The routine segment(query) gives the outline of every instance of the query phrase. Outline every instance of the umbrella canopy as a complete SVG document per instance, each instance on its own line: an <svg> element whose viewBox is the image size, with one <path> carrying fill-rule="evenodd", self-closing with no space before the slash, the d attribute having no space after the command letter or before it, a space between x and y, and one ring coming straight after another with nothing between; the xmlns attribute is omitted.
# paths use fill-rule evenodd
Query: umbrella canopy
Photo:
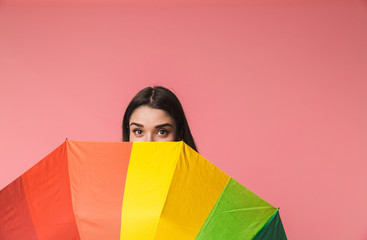
<svg viewBox="0 0 367 240"><path fill-rule="evenodd" d="M67 141L6 187L0 191L0 239L166 239L287 239L280 219L278 209L270 205L216 167L183 142L149 143Z"/></svg>

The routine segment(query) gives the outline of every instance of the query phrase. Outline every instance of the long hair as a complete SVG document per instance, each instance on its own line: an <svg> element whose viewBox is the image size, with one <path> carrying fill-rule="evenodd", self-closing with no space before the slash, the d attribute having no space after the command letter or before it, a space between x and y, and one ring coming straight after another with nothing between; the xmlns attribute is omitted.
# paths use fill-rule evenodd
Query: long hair
<svg viewBox="0 0 367 240"><path fill-rule="evenodd" d="M124 115L123 120L122 127L123 137L123 141L129 141L130 137L129 124L130 118L135 109L141 106L147 106L155 109L159 109L164 111L170 115L176 124L176 133L177 141L183 140L187 144L197 152L197 149L193 138L181 104L180 102L174 93L168 89L160 86L152 87L148 87L143 89L132 99L127 108Z"/></svg>

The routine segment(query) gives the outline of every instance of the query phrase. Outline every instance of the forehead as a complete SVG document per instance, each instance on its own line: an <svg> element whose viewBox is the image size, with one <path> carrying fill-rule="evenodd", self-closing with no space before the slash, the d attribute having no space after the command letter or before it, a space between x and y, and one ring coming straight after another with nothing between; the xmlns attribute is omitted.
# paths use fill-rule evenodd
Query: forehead
<svg viewBox="0 0 367 240"><path fill-rule="evenodd" d="M130 123L134 122L142 124L145 126L154 125L158 125L166 123L174 124L174 121L170 115L166 112L164 110L152 108L147 106L141 106L139 107L133 111L132 115L131 115L129 123Z"/></svg>

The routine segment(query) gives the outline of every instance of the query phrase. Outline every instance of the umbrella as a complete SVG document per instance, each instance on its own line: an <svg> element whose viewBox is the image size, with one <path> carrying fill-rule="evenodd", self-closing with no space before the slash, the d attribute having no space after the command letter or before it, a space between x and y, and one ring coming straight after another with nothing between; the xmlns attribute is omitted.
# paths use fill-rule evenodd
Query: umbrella
<svg viewBox="0 0 367 240"><path fill-rule="evenodd" d="M153 142L138 143L118 142L88 142L67 140L60 146L30 169L0 191L0 239L145 239L286 239L286 235L277 209L266 202L223 172L183 142L167 142L163 143Z"/></svg>

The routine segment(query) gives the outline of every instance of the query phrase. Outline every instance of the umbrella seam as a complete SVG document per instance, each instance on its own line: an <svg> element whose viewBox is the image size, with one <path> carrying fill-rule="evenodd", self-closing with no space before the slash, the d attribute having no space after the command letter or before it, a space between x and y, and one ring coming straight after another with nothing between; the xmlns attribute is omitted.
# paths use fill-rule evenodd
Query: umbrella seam
<svg viewBox="0 0 367 240"><path fill-rule="evenodd" d="M21 177L22 180L22 184L24 192L24 196L27 206L29 210L29 213L30 219L32 223L36 237L39 239L39 234L37 230L38 224L38 223L37 219L33 216L32 215L33 208L31 200L29 198L26 193L26 189L29 191L30 188L29 185L27 173L29 171L26 171ZM32 211L31 209L32 207Z"/></svg>
<svg viewBox="0 0 367 240"><path fill-rule="evenodd" d="M79 239L81 239L81 236L79 231L79 227L77 221L75 212L75 208L73 198L72 188L71 184L70 173L71 171L69 161L70 155L70 151L71 145L69 140L67 140L65 141L66 155L66 161L68 172L67 170L68 178L70 193L70 202L72 206L71 206L73 213L75 224Z"/></svg>
<svg viewBox="0 0 367 240"><path fill-rule="evenodd" d="M195 238L199 236L200 233L201 235L202 230L207 226L213 217L213 215L214 215L217 208L219 204L217 204L221 199L224 194L224 193L227 188L229 183L232 178L230 176L226 184L226 185L223 189L221 194L214 205L213 208L210 212L206 220L201 228L199 232Z"/></svg>
<svg viewBox="0 0 367 240"><path fill-rule="evenodd" d="M256 233L251 239L254 239L261 231L263 229L267 226L266 225L270 224L270 223L275 217L279 210L277 208L275 212L268 220ZM268 231L268 229L266 229L265 228L264 233Z"/></svg>
<svg viewBox="0 0 367 240"><path fill-rule="evenodd" d="M160 217L162 216L163 209L165 208L167 200L167 198L169 191L171 188L172 180L176 171L177 167L178 159L181 153L182 153L183 147L183 141L180 141L180 152L179 150L176 156L176 162L174 170L172 171L171 180L168 187L161 209L159 216L159 218L154 228L153 235L153 239L155 238L155 234L160 221Z"/></svg>

